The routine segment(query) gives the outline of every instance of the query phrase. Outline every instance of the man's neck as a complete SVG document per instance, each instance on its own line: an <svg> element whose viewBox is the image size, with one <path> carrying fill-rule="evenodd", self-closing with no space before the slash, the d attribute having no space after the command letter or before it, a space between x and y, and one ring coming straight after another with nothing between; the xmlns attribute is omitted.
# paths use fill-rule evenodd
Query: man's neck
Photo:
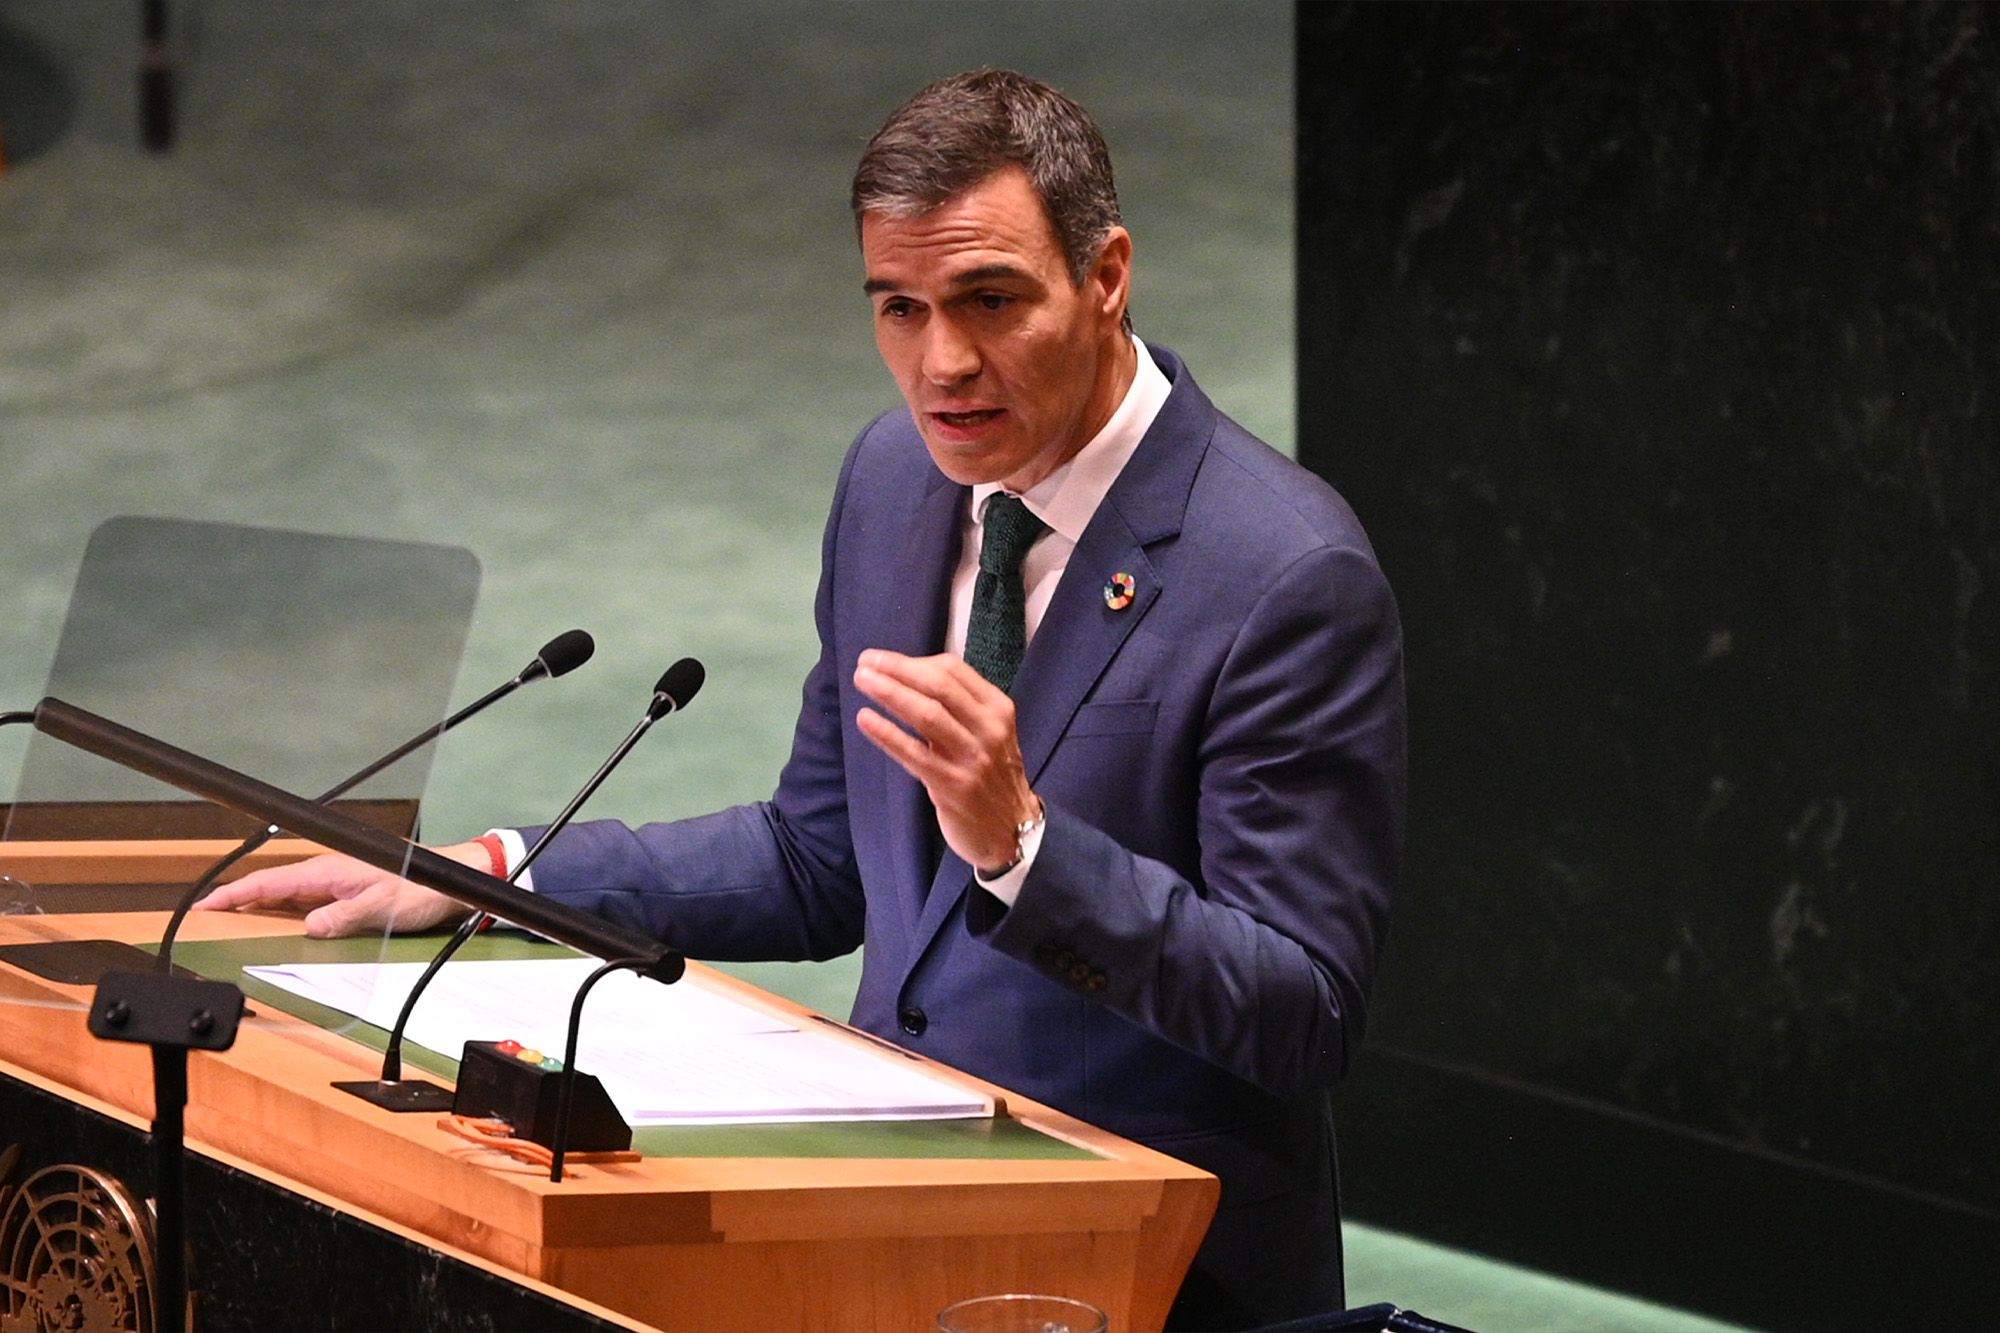
<svg viewBox="0 0 2000 1333"><path fill-rule="evenodd" d="M1089 410L1081 427L1058 456L1047 460L1038 460L1034 472L1004 478L1000 485L1011 493L1022 494L1068 463L1103 430L1129 393L1137 372L1137 345L1133 336L1121 326L1115 329L1107 346L1103 350L1101 363L1107 372L1099 377L1099 386L1092 394Z"/></svg>

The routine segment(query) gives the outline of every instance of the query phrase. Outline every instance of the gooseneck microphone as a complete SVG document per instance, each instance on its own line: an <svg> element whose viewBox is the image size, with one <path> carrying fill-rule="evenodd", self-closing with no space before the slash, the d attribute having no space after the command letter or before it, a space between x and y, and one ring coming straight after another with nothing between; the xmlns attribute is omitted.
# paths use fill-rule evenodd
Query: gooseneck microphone
<svg viewBox="0 0 2000 1333"><path fill-rule="evenodd" d="M565 675L589 661L596 649L592 636L582 629L571 629L548 641L528 664L512 678L434 726L425 730L344 780L317 798L323 802L334 798L387 768L417 749L444 734L526 684Z"/></svg>
<svg viewBox="0 0 2000 1333"><path fill-rule="evenodd" d="M705 682L705 668L697 659L683 658L673 664L656 683L654 697L647 711L648 720L653 721L684 708L700 690Z"/></svg>
<svg viewBox="0 0 2000 1333"><path fill-rule="evenodd" d="M527 684L564 675L586 663L596 651L592 636L580 628L568 630L545 643L516 675L437 724L427 728L315 797L316 803L327 803L371 778ZM164 973L171 969L173 946L187 913L232 866L258 849L281 831L275 824L254 833L203 872L176 905L164 931L156 956L156 970Z"/></svg>
<svg viewBox="0 0 2000 1333"><path fill-rule="evenodd" d="M381 1076L377 1082L353 1081L334 1085L387 1109L409 1111L449 1109L452 1094L422 1080L403 1080L401 1054L405 1031L418 1000L443 965L492 919L488 912L475 911L436 953L407 996L387 1040ZM520 878L657 720L686 707L705 682L705 669L699 661L685 657L674 663L659 679L643 716L580 790L546 828L506 877L507 884L517 883Z"/></svg>

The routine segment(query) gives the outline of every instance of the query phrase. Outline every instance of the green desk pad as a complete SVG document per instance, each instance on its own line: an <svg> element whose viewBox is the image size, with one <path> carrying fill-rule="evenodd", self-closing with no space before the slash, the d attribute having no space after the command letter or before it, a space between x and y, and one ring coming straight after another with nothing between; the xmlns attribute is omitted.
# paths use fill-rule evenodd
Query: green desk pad
<svg viewBox="0 0 2000 1333"><path fill-rule="evenodd" d="M1050 1137L1008 1117L972 1120L830 1122L756 1125L645 1126L634 1129L634 1148L646 1156L959 1159L1002 1160L1097 1160L1097 1154ZM236 982L253 1003L291 1014L379 1051L386 1049L387 1031L283 990L243 971L248 967L282 963L418 962L428 959L442 943L442 936L314 940L293 935L208 941L179 941L173 951L176 963L210 978ZM505 932L475 936L456 957L466 960L554 958L571 954L563 947ZM404 1064L448 1079L457 1076L457 1060L406 1042Z"/></svg>

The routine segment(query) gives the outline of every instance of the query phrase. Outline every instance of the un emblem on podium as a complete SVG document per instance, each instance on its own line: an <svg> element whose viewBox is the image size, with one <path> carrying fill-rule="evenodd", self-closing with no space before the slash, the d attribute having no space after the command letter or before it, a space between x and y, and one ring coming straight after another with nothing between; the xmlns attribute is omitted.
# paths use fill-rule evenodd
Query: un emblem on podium
<svg viewBox="0 0 2000 1333"><path fill-rule="evenodd" d="M41 1170L10 1191L3 1182L12 1172L0 1167L0 1333L149 1333L153 1330L156 1262L150 1209L117 1179L85 1167L60 1164Z"/></svg>

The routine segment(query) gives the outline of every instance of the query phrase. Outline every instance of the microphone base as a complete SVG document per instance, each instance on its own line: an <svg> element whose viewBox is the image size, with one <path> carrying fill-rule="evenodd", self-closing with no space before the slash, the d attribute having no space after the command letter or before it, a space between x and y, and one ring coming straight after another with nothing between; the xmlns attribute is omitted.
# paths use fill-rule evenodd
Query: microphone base
<svg viewBox="0 0 2000 1333"><path fill-rule="evenodd" d="M358 1080L333 1082L332 1086L389 1111L399 1113L425 1112L436 1113L452 1111L454 1092L421 1080Z"/></svg>

